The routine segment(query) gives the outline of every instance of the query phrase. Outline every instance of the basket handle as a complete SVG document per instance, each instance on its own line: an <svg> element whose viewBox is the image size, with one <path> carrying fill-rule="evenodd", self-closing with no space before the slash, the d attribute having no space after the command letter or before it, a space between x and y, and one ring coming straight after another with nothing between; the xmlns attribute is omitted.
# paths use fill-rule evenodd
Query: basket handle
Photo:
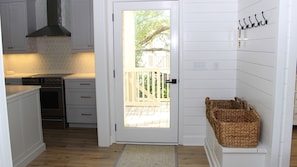
<svg viewBox="0 0 297 167"><path fill-rule="evenodd" d="M205 99L205 103L207 106L210 102L210 99L211 98L207 97Z"/></svg>
<svg viewBox="0 0 297 167"><path fill-rule="evenodd" d="M255 111L254 105L253 107L251 104L247 104L247 109L250 111Z"/></svg>

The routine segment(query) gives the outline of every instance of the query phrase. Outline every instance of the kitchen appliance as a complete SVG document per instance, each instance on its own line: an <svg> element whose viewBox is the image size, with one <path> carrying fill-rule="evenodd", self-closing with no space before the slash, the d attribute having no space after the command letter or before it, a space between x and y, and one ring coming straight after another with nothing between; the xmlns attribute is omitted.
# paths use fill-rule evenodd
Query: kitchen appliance
<svg viewBox="0 0 297 167"><path fill-rule="evenodd" d="M47 0L47 23L48 25L38 30L33 32L26 36L27 37L34 37L53 36L66 36L70 37L71 35L71 34L67 29L62 26L61 5L61 0Z"/></svg>
<svg viewBox="0 0 297 167"><path fill-rule="evenodd" d="M42 124L43 128L48 129L63 129L67 127L68 127L66 120L65 103L64 82L63 78L68 75L71 75L69 74L36 74L38 75L33 75L29 77L26 77L22 78L22 84L25 85L39 85L41 86L40 91L41 113L42 117Z"/></svg>

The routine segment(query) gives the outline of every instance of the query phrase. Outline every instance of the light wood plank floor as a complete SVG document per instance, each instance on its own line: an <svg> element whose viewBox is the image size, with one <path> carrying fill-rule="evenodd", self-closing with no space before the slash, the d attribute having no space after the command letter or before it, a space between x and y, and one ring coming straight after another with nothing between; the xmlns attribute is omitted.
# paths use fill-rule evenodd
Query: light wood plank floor
<svg viewBox="0 0 297 167"><path fill-rule="evenodd" d="M124 145L118 144L114 144L110 147L107 148L103 147L97 147L97 140L96 129L88 129L70 128L65 130L44 130L44 139L47 146L47 150L43 153L36 159L27 166L30 167L113 167ZM179 167L209 167L206 155L203 147L177 146L178 158ZM291 161L290 167L297 167L297 129L296 126L293 130L292 140Z"/></svg>
<svg viewBox="0 0 297 167"><path fill-rule="evenodd" d="M124 145L118 144L114 144L110 147L106 148L102 147L97 148L97 140L96 129L88 129L71 128L64 130L44 130L44 140L48 149L44 152L36 159L29 164L28 167L113 167ZM177 146L178 158L179 167L209 167L206 155L203 147Z"/></svg>
<svg viewBox="0 0 297 167"><path fill-rule="evenodd" d="M291 150L291 154L290 167L297 167L297 127L295 126L294 125L292 136L292 141Z"/></svg>

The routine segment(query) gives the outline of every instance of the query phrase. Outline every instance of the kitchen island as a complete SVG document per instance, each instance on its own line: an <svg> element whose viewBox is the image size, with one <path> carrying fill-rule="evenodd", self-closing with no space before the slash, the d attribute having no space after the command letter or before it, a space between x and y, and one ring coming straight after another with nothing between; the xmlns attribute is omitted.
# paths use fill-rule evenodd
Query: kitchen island
<svg viewBox="0 0 297 167"><path fill-rule="evenodd" d="M23 167L30 163L34 159L45 150L45 144L43 141L41 118L40 102L39 91L40 86L11 86L7 85L6 88L7 106L9 126L11 146L13 163L13 167Z"/></svg>

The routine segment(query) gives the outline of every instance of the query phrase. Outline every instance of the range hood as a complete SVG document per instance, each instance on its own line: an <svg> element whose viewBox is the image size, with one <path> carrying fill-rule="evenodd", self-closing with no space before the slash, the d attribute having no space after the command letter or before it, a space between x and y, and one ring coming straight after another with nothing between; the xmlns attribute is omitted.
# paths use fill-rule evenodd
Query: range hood
<svg viewBox="0 0 297 167"><path fill-rule="evenodd" d="M71 34L67 29L62 26L61 5L61 0L47 0L47 26L44 27L38 30L33 32L26 36L27 37L35 37L54 36L61 36L70 37L71 35Z"/></svg>

